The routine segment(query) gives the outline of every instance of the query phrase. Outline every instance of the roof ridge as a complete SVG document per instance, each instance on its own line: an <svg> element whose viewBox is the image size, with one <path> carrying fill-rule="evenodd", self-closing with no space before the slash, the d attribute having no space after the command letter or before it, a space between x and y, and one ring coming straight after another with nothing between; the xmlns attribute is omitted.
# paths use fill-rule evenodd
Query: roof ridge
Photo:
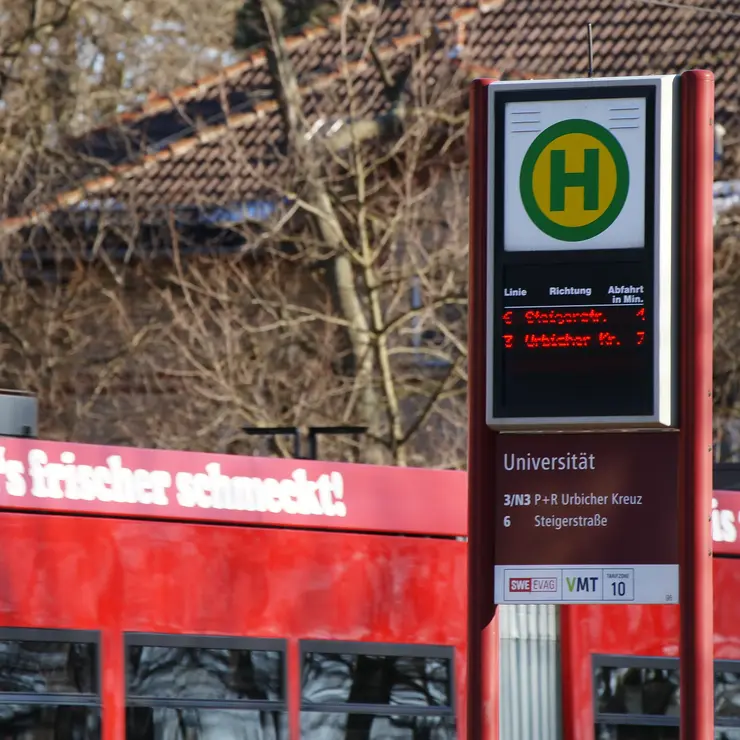
<svg viewBox="0 0 740 740"><path fill-rule="evenodd" d="M188 100L210 86L225 82L253 67L260 66L266 62L266 50L264 46L259 46L248 53L247 57L224 67L213 73L199 78L188 84L178 87L163 95L152 94L136 109L118 114L108 121L86 131L81 137L109 128L117 123L134 123L150 115L163 112L175 107L177 103ZM336 13L326 19L323 25L317 26L306 24L298 31L285 37L285 42L290 50L296 49L303 44L324 37L341 24L342 13ZM370 0L366 0L355 7L354 12L363 18L371 14L378 7Z"/></svg>
<svg viewBox="0 0 740 740"><path fill-rule="evenodd" d="M179 102L188 100L210 86L227 81L250 68L260 66L266 62L266 50L263 45L250 51L247 57L224 67L213 73L199 78L188 84L175 88L166 94L160 95L151 93L139 107L116 115L111 119L85 131L79 138L83 138L93 133L109 129L117 123L131 124L139 121L150 115L160 113L174 108ZM304 24L300 30L285 37L286 44L290 50L296 49L303 44L323 37L341 24L342 14L337 13L327 18L325 24L318 26ZM486 12L491 2L500 4L503 0L477 0L477 5L461 7L452 7L448 18L435 24L441 26L450 20L457 20L462 17ZM357 5L354 11L363 19L379 7L371 0L367 0ZM389 36L389 41L396 38L404 38L406 34L401 36Z"/></svg>
<svg viewBox="0 0 740 740"><path fill-rule="evenodd" d="M198 144L208 142L216 139L228 130L258 120L279 107L279 101L273 98L256 103L253 110L243 112L228 114L224 122L205 127L191 136L174 141L158 151L144 155L133 162L112 166L106 174L92 178L76 188L62 192L47 203L22 216L0 219L0 231L7 233L35 222L41 217L61 207L69 207L78 204L89 195L94 195L111 187L115 182L155 163L168 160L185 153ZM299 89L302 94L330 84L343 74L341 70L334 70L313 80L310 85L303 85ZM378 56L382 58L390 53L399 52L399 41L412 38L418 42L423 40L419 34L411 34L403 37L392 37L387 44L378 49ZM372 63L362 58L348 65L348 70L359 71Z"/></svg>

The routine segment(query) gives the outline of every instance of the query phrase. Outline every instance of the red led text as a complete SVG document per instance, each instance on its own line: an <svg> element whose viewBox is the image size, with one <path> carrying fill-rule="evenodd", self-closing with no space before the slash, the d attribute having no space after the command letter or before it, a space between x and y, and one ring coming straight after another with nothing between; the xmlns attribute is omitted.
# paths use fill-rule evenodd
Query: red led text
<svg viewBox="0 0 740 740"><path fill-rule="evenodd" d="M615 335L609 332L600 332L598 336L598 341L601 346L618 346L621 344L618 339Z"/></svg>
<svg viewBox="0 0 740 740"><path fill-rule="evenodd" d="M591 335L577 335L569 333L562 334L524 334L524 341L527 347L532 348L557 348L580 347L587 347L595 338Z"/></svg>
<svg viewBox="0 0 740 740"><path fill-rule="evenodd" d="M593 309L585 311L567 311L567 312L555 310L527 310L524 315L524 319L527 324L555 324L559 325L572 324L587 324L606 323L606 319L603 312Z"/></svg>
<svg viewBox="0 0 740 740"><path fill-rule="evenodd" d="M644 345L648 333L643 329L637 329L645 326L646 314L644 306L636 310L625 310L625 306L614 310L610 308L603 310L584 307L583 310L566 311L548 308L538 309L509 309L502 314L502 321L506 328L503 338L504 348L510 350L519 347L530 349L544 349L583 348L594 347L614 348ZM531 333L526 329L533 326L561 325L578 324L578 331Z"/></svg>

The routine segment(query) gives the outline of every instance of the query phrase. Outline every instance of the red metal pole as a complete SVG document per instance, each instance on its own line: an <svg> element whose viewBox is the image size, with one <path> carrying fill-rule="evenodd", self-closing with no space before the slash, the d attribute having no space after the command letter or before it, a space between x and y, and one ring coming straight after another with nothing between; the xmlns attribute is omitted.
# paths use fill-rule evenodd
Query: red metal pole
<svg viewBox="0 0 740 740"><path fill-rule="evenodd" d="M467 740L499 740L498 672L498 634L493 601L493 539L495 452L496 435L486 426L486 359L487 215L490 201L487 185L488 148L490 144L488 125L488 87L493 80L480 79L473 82L470 95L470 203L468 387L469 439L468 466L468 635L467 662Z"/></svg>
<svg viewBox="0 0 740 740"><path fill-rule="evenodd" d="M577 620L573 618L573 613L571 607L567 605L560 605L559 612L560 656L561 666L560 674L561 688L561 709L562 737L566 740L577 737L576 729L577 703L581 697L576 694L570 689L574 684L577 671L578 651L574 647L573 632L578 629ZM593 717L591 722L593 726Z"/></svg>
<svg viewBox="0 0 740 740"><path fill-rule="evenodd" d="M679 495L680 559L680 735L682 740L714 740L713 599L712 545L710 524L712 482L713 228L713 204L714 78L710 71L692 70L681 75L680 270L680 321L681 327L680 394L681 461Z"/></svg>

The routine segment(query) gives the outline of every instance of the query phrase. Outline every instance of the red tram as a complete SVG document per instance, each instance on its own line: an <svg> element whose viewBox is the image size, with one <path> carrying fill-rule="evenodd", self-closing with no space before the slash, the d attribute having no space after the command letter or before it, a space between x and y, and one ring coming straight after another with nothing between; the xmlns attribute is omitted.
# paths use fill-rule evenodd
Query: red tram
<svg viewBox="0 0 740 740"><path fill-rule="evenodd" d="M0 537L0 739L5 740L184 740L398 738L441 740L464 736L466 576L464 479L457 473L54 443L0 438Z"/></svg>
<svg viewBox="0 0 740 740"><path fill-rule="evenodd" d="M256 739L283 740L448 740L465 737L466 585L466 478L465 473L107 447L0 438L0 740L216 740ZM664 740L678 738L678 606L588 606L562 607L560 613L563 737L567 740ZM717 675L717 740L740 740L740 578L740 492L740 467L717 469L713 528L715 543L715 635Z"/></svg>

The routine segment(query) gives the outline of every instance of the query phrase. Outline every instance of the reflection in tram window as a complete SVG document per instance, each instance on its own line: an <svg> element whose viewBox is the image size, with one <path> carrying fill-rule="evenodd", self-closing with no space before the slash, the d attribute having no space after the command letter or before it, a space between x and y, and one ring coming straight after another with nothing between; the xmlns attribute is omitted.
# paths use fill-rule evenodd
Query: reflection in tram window
<svg viewBox="0 0 740 740"><path fill-rule="evenodd" d="M301 740L454 740L456 735L454 718L449 717L387 716L352 714L332 714L321 712L301 712Z"/></svg>
<svg viewBox="0 0 740 740"><path fill-rule="evenodd" d="M315 703L341 703L348 702L361 704L374 703L399 705L434 706L450 706L452 690L450 675L450 660L441 658L305 652L303 667L303 699Z"/></svg>
<svg viewBox="0 0 740 740"><path fill-rule="evenodd" d="M287 740L287 716L285 712L284 647L283 641L163 635L129 635L126 639L127 706L126 719L126 740Z"/></svg>
<svg viewBox="0 0 740 740"><path fill-rule="evenodd" d="M93 643L63 642L41 640L1 639L0 644L0 692L78 694L96 694L97 666L97 645Z"/></svg>
<svg viewBox="0 0 740 740"><path fill-rule="evenodd" d="M715 716L718 718L731 718L740 720L740 672L732 672L719 669L715 673ZM739 740L740 734L736 731L736 736L728 736L727 740ZM729 664L718 664L718 669Z"/></svg>
<svg viewBox="0 0 740 740"><path fill-rule="evenodd" d="M679 690L679 663L677 659L624 656L594 656L594 689L596 709L596 740L679 740L678 722L680 715ZM740 740L740 663L732 661L715 661L715 740Z"/></svg>
<svg viewBox="0 0 740 740"><path fill-rule="evenodd" d="M596 740L679 740L679 727L674 727L646 726L630 725L620 725L614 726L606 725L602 725L597 728Z"/></svg>
<svg viewBox="0 0 740 740"><path fill-rule="evenodd" d="M0 704L0 739L5 740L95 740L100 737L100 710L92 707L68 706L21 705Z"/></svg>
<svg viewBox="0 0 740 740"><path fill-rule="evenodd" d="M97 636L86 632L20 629L0 629L0 740L99 740L101 736L101 722Z"/></svg>
<svg viewBox="0 0 740 740"><path fill-rule="evenodd" d="M172 646L131 646L127 652L127 673L128 691L131 696L171 698L278 700L283 696L283 655L280 651L231 649Z"/></svg>
<svg viewBox="0 0 740 740"><path fill-rule="evenodd" d="M603 726L599 727L596 736L596 740L680 740L679 727L631 726L627 725L617 726ZM740 740L740 729L726 728L715 728L715 740Z"/></svg>
<svg viewBox="0 0 740 740"><path fill-rule="evenodd" d="M442 740L454 740L456 736L454 704L453 650L448 647L383 645L364 643L336 643L321 641L307 641L302 644L301 740Z"/></svg>
<svg viewBox="0 0 740 740"><path fill-rule="evenodd" d="M227 709L206 709L190 707L169 708L130 707L126 713L127 740L222 740L287 740L287 715L281 712L264 712Z"/></svg>
<svg viewBox="0 0 740 740"><path fill-rule="evenodd" d="M599 714L630 714L672 716L678 716L679 711L678 704L679 678L677 669L634 667L624 667L602 666L597 669L596 679L598 710Z"/></svg>
<svg viewBox="0 0 740 740"><path fill-rule="evenodd" d="M715 740L740 740L740 728L735 729L731 728L715 728Z"/></svg>

